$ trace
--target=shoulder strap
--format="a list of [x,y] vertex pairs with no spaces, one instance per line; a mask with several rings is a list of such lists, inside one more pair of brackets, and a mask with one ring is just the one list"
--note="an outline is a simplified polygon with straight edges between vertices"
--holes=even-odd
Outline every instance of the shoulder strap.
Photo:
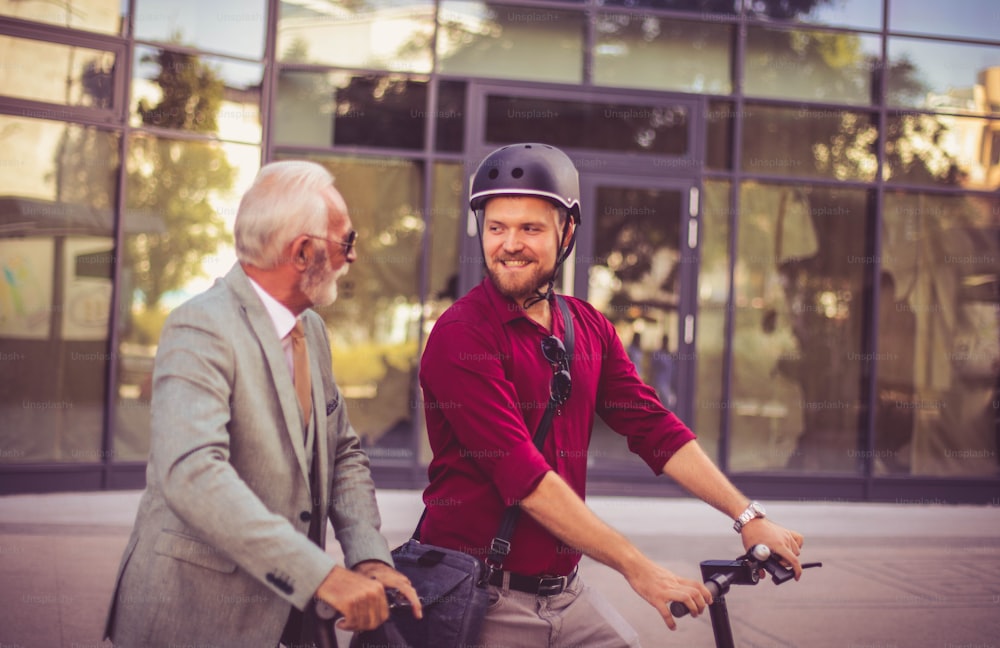
[[[492,542],[487,560],[487,564],[491,570],[501,570],[504,559],[510,552],[511,545],[510,541],[521,510],[517,504],[507,507],[497,533]],[[572,317],[564,299],[559,295],[555,295],[555,299],[558,304],[563,317],[565,333],[564,345],[567,353],[567,369],[571,371],[574,342],[574,331]],[[558,407],[554,399],[550,397],[545,411],[533,438],[534,445],[541,451],[550,428],[555,412]]]

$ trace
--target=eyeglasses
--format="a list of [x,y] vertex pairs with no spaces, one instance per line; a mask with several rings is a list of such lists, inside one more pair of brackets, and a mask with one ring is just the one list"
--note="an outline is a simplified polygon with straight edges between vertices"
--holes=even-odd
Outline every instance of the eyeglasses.
[[562,405],[570,396],[572,384],[571,376],[568,370],[567,353],[563,342],[555,336],[549,336],[541,341],[541,348],[543,355],[553,368],[553,376],[550,385],[550,396],[557,405]]
[[307,234],[306,236],[313,238],[320,239],[343,247],[345,256],[349,256],[355,245],[358,237],[358,231],[353,230],[348,234],[347,241],[341,241],[316,235]]

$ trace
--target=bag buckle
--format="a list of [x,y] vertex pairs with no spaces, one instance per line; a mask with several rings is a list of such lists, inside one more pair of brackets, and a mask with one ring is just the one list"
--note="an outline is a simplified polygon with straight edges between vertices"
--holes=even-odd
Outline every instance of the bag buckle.
[[509,541],[498,538],[493,538],[490,549],[491,556],[498,556],[502,558],[507,556],[510,552],[511,544]]

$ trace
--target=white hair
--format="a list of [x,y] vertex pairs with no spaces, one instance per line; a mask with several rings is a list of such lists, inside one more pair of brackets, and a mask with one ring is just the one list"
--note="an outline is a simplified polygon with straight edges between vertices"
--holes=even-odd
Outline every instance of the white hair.
[[317,163],[303,160],[289,160],[270,163],[261,168],[253,183],[241,200],[235,220],[234,231],[236,254],[240,262],[264,269],[269,269],[279,265],[284,248],[295,238],[303,234],[326,237],[329,225],[330,202],[324,190],[333,186],[333,178],[329,171]]

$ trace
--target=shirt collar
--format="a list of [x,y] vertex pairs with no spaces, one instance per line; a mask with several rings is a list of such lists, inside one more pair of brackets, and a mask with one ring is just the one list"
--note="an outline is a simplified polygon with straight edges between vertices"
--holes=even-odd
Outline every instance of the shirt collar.
[[252,278],[248,277],[251,285],[260,298],[273,323],[279,339],[283,339],[293,330],[297,317],[285,306],[268,293],[256,282]]
[[[483,281],[487,298],[503,324],[507,325],[516,320],[521,319],[534,323],[525,313],[520,304],[499,292],[491,279],[487,276]],[[558,335],[564,331],[564,324],[560,310],[552,300],[551,304],[552,310],[553,333]]]

